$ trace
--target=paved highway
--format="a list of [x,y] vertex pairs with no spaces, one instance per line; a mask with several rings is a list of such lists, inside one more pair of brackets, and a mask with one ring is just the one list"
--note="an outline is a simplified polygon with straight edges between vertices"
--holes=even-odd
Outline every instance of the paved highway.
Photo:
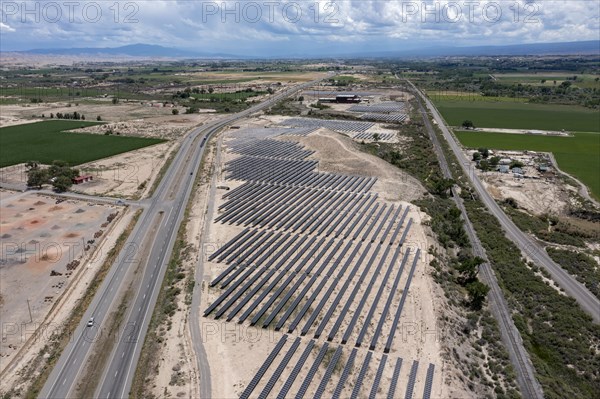
[[[87,361],[94,350],[104,350],[93,345],[98,341],[97,335],[110,333],[104,327],[109,324],[111,314],[118,308],[133,272],[140,265],[141,278],[136,276],[137,285],[125,314],[120,333],[103,371],[95,396],[102,398],[124,398],[128,396],[144,339],[183,215],[192,191],[198,169],[209,137],[232,122],[268,107],[280,100],[318,82],[318,80],[291,88],[269,97],[266,101],[239,113],[227,116],[217,121],[193,130],[183,142],[181,147],[131,234],[130,238],[98,291],[48,379],[40,394],[42,398],[67,398],[75,396],[78,382],[85,367],[98,367],[102,365],[88,365]],[[93,327],[85,326],[92,316],[95,322]]]
[[460,164],[465,174],[471,181],[474,188],[487,208],[499,221],[506,233],[507,237],[517,245],[521,251],[538,265],[548,271],[553,279],[565,292],[576,300],[584,311],[590,315],[596,323],[600,323],[600,300],[596,297],[583,285],[550,258],[539,243],[527,234],[521,231],[504,212],[487,191],[478,176],[471,169],[471,163],[466,157],[455,139],[446,126],[445,122],[431,101],[410,83],[414,89],[424,101],[442,132],[445,138]]
[[[468,216],[462,200],[456,189],[452,188],[454,202],[460,210],[465,224],[467,234],[471,243],[474,255],[483,258],[486,262],[480,266],[480,274],[483,280],[491,289],[488,295],[492,313],[498,322],[502,340],[506,347],[512,364],[515,369],[517,381],[523,397],[529,399],[543,399],[543,391],[535,376],[535,371],[529,355],[524,346],[519,332],[514,324],[509,307],[499,286],[495,275],[489,263],[486,252],[481,243]],[[419,105],[423,120],[427,129],[443,173],[447,179],[452,177],[445,155],[422,102],[420,93],[415,92]]]

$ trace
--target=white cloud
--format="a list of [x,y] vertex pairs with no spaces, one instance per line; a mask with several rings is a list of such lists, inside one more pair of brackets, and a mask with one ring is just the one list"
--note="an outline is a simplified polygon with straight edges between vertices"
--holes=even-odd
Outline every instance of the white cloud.
[[[58,22],[50,22],[44,15],[42,6],[40,19],[27,16],[24,23],[21,14],[4,15],[0,27],[3,33],[18,30],[19,35],[11,35],[10,45],[6,39],[1,45],[24,49],[38,47],[74,47],[82,43],[94,43],[98,46],[115,46],[140,42],[187,48],[200,46],[207,51],[243,52],[247,49],[264,47],[284,51],[293,46],[334,48],[341,50],[393,50],[416,44],[428,46],[495,44],[535,42],[597,40],[600,29],[600,2],[584,0],[554,0],[538,1],[524,0],[504,1],[476,0],[478,5],[470,9],[468,0],[335,0],[336,7],[331,6],[332,0],[306,1],[279,0],[280,5],[270,10],[263,1],[249,2],[241,0],[216,1],[155,0],[131,2],[94,2],[102,6],[102,19],[92,22],[82,13],[85,2],[75,9],[73,21],[69,21],[67,8]],[[256,19],[256,10],[246,7],[250,3],[262,5],[260,18]],[[302,15],[298,21],[292,21],[297,15],[297,5],[301,5]],[[27,7],[32,10],[36,2],[29,1]],[[120,8],[117,14],[113,4],[118,4]]]
[[15,29],[8,25],[1,22],[0,23],[0,31],[5,32],[15,32]]

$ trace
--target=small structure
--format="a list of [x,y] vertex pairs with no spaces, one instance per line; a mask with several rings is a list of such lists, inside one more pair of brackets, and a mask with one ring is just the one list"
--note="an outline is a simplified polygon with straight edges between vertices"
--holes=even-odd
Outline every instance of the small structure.
[[318,102],[323,103],[335,103],[337,102],[335,97],[323,97],[318,99]]
[[499,160],[499,164],[502,165],[510,165],[512,162],[513,161],[509,158],[503,158]]
[[94,180],[92,175],[81,175],[83,176],[78,176],[72,179],[73,184],[80,184]]
[[508,173],[509,171],[509,166],[507,165],[500,165],[498,169],[499,172],[502,173]]
[[343,94],[339,95],[336,95],[336,97],[322,97],[318,99],[319,102],[324,103],[359,103],[363,100],[362,99],[359,95],[353,94]]
[[336,102],[339,103],[360,103],[361,101],[361,97],[355,94],[343,94],[341,95],[337,95],[336,98]]

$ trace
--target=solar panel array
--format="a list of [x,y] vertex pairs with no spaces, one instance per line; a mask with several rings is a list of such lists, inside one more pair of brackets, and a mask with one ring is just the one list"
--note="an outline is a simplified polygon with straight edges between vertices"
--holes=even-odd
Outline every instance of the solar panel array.
[[261,139],[263,140],[237,141],[229,144],[229,148],[235,153],[243,155],[274,158],[303,159],[312,155],[314,151],[305,150],[303,147],[298,144],[293,142],[273,140],[274,139]]
[[[398,386],[401,381],[406,381],[405,398],[413,398],[419,370],[419,361],[414,361],[410,370],[402,369],[403,358],[396,358],[395,362],[388,362],[388,355],[380,356],[372,351],[361,352],[353,348],[348,356],[344,356],[345,350],[343,345],[334,346],[327,342],[319,344],[314,339],[304,343],[297,337],[291,345],[288,335],[284,335],[277,343],[242,394],[240,398],[248,398],[264,382],[258,398],[262,399],[267,398],[272,393],[278,392],[277,399],[283,399],[289,397],[302,398],[306,396],[311,386],[315,387],[313,398],[331,397],[332,399],[347,398],[367,398],[386,397],[390,399],[399,397]],[[431,396],[434,366],[430,364],[427,373],[423,392],[426,399]],[[368,374],[373,374],[373,381],[366,382]],[[279,365],[271,370],[273,364]],[[287,370],[293,364],[292,371]],[[303,350],[297,350],[304,345]],[[266,378],[271,373],[270,378]],[[337,369],[338,373],[333,372]]]
[[234,129],[229,131],[228,134],[238,140],[260,139],[276,137],[277,136],[306,136],[317,129],[313,127],[270,127],[268,128],[265,127],[261,128],[252,128]]
[[[316,172],[316,161],[308,159],[312,154],[296,142],[280,141],[264,137],[250,140],[233,140],[228,143],[229,152],[240,155],[226,164],[226,178],[246,181],[224,195],[214,222],[238,226],[244,229],[208,258],[216,275],[208,286],[216,294],[203,316],[296,334],[296,340],[290,340],[284,335],[245,388],[242,397],[260,393],[261,399],[277,393],[279,399],[292,395],[301,398],[309,394],[318,397],[370,397],[398,385],[399,371],[394,373],[389,385],[383,383],[383,375],[392,375],[392,362],[386,362],[393,353],[393,339],[398,333],[398,323],[420,254],[404,246],[413,222],[409,215],[409,208],[383,202],[371,190],[376,178]],[[371,368],[376,369],[375,384],[362,382]],[[337,367],[343,370],[339,377],[332,371]]]
[[368,120],[384,122],[393,122],[398,123],[402,122],[407,119],[407,114],[401,113],[391,113],[387,114],[383,113],[367,113],[360,116],[360,118],[364,120]]
[[340,132],[364,132],[376,125],[374,123],[355,121],[335,120],[331,120],[312,118],[289,118],[280,123],[283,125],[299,127],[324,128]]
[[[358,140],[369,140],[373,141],[374,139],[374,135],[375,134],[366,132],[364,133],[360,133],[356,135],[353,136],[353,139]],[[391,141],[395,139],[396,135],[393,133],[377,133],[378,135],[378,141]]]
[[382,102],[380,103],[364,105],[363,104],[355,105],[347,110],[351,112],[355,112],[364,113],[362,112],[371,113],[383,113],[400,112],[405,109],[405,104],[401,102]]

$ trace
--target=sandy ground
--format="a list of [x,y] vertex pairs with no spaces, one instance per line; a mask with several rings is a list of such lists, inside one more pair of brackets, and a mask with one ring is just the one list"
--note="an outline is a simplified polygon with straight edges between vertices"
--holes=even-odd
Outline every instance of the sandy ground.
[[534,214],[539,215],[547,213],[556,215],[562,214],[570,203],[569,198],[571,191],[554,181],[545,179],[536,180],[515,178],[512,174],[505,174],[497,172],[488,172],[480,174],[489,193],[497,200],[501,201],[511,197],[516,200],[519,206]]
[[[152,107],[138,101],[127,102],[123,101],[116,105],[111,104],[111,99],[93,99],[99,103],[92,104],[88,103],[79,103],[73,102],[70,107],[67,102],[31,104],[12,104],[2,105],[2,115],[0,119],[0,127],[42,120],[41,115],[45,114],[45,120],[49,119],[50,113],[71,113],[76,112],[85,115],[87,121],[96,121],[97,116],[101,116],[103,122],[113,122],[138,121],[138,126],[134,125],[135,130],[141,131],[137,135],[144,135],[143,131],[150,128],[145,123],[161,124],[163,128],[186,128],[205,121],[211,117],[209,109],[199,114],[183,114],[184,109],[180,109],[180,115],[172,115],[172,108],[162,107]],[[157,137],[156,133],[151,137]]]
[[158,116],[104,124],[73,130],[74,132],[78,132],[100,134],[104,134],[109,130],[115,135],[149,137],[165,139],[169,140],[181,138],[190,128],[200,124],[209,122],[217,117],[209,113],[200,113],[202,114]]
[[378,179],[372,190],[379,193],[382,198],[391,201],[405,201],[409,202],[420,198],[425,190],[416,179],[385,161],[377,157],[372,156],[358,150],[357,145],[353,140],[343,135],[332,132],[325,129],[321,129],[306,137],[299,138],[299,142],[309,149],[318,152],[319,171],[326,172],[378,177]]
[[74,186],[71,191],[92,195],[120,197],[132,199],[145,198],[153,185],[162,167],[172,152],[177,150],[179,144],[172,141],[148,147],[104,159],[84,164],[79,166],[82,173],[94,176],[93,181]]
[[[479,175],[488,191],[495,199],[500,201],[510,198],[517,200],[518,206],[535,215],[539,215],[547,213],[557,215],[564,214],[566,210],[572,203],[572,194],[577,192],[577,188],[567,184],[556,176],[556,171],[552,168],[549,172],[541,173],[536,169],[538,164],[550,164],[546,153],[509,151],[495,151],[493,155],[520,161],[525,165],[523,169],[525,178],[515,177],[513,173],[502,173],[495,171],[483,172],[473,167],[473,171]],[[467,151],[467,156],[472,157],[472,151]]]
[[[452,365],[442,357],[443,337],[437,328],[437,321],[440,316],[440,297],[433,285],[427,266],[430,260],[427,251],[431,242],[420,222],[427,217],[407,202],[418,198],[424,190],[416,182],[403,175],[399,170],[372,156],[357,152],[354,143],[348,138],[332,132],[320,131],[305,138],[297,138],[301,143],[318,152],[313,156],[320,160],[319,171],[351,173],[369,176],[377,176],[381,179],[372,190],[380,194],[380,200],[390,205],[409,206],[414,225],[407,237],[406,248],[422,250],[402,314],[381,384],[383,389],[379,394],[386,395],[396,359],[401,356],[404,360],[397,393],[404,392],[413,359],[420,362],[415,392],[422,393],[428,363],[436,364],[433,397],[468,397],[464,387],[456,378],[446,377],[452,373]],[[267,356],[282,336],[281,332],[249,326],[248,321],[242,324],[209,318],[201,318],[201,325],[211,371],[213,396],[221,398],[239,396]],[[376,278],[375,288],[368,297],[366,305],[347,345],[343,345],[341,364],[348,358],[367,311],[379,286],[384,285],[384,299],[390,294],[392,281],[382,281],[384,272]],[[242,231],[243,226],[211,224],[209,236],[203,241],[214,250]],[[383,352],[382,337],[379,341],[360,396],[367,396]],[[272,392],[280,389],[312,335],[308,333]],[[204,264],[206,276],[203,287],[227,267],[223,264],[208,262]],[[290,390],[290,394],[296,392],[318,351],[314,348],[302,372]],[[202,301],[204,308],[222,293],[221,289],[214,287],[203,291]],[[385,300],[380,300],[364,342],[370,341]],[[336,338],[330,345],[335,349],[354,311],[352,307],[344,319]],[[325,332],[317,341],[317,346],[322,346],[342,306],[340,305],[327,325]],[[252,395],[258,395],[284,353],[284,349]],[[307,395],[313,395],[326,366],[325,361],[319,368]],[[325,393],[324,397],[330,396],[342,370],[339,366],[334,373]],[[342,396],[349,396],[358,371],[356,365]],[[383,334],[390,329],[393,311],[384,322]],[[361,364],[366,353],[365,344],[359,352],[356,364]],[[223,203],[222,195],[225,191],[217,191],[215,209]],[[288,339],[287,348],[299,334],[298,327]],[[396,310],[401,296],[397,293],[391,307]],[[405,271],[400,281],[399,288],[404,288],[407,276]],[[359,288],[357,298],[362,297],[367,284]],[[228,181],[226,185],[233,189],[241,183]],[[314,330],[323,317],[322,312],[310,331]],[[232,154],[224,153],[223,162],[233,158]],[[366,277],[367,282],[373,277],[373,268]],[[345,303],[349,294],[344,292],[341,304]],[[328,301],[331,301],[338,292],[340,284]],[[319,292],[314,305],[320,300],[323,293]],[[316,285],[309,290],[308,295],[313,293]],[[377,257],[376,265],[382,254],[382,250]]]
[[[56,204],[56,199],[31,193],[17,193],[1,190],[0,195],[2,202],[2,223],[0,227],[2,238],[2,262],[0,273],[2,304],[0,312],[5,326],[10,322],[11,328],[4,328],[0,347],[1,381],[0,390],[5,392],[12,387],[17,388],[32,381],[30,377],[21,376],[19,371],[29,366],[29,362],[37,355],[53,331],[64,323],[77,301],[85,292],[89,283],[105,259],[106,255],[130,220],[131,214],[120,207],[101,205],[69,200]],[[112,222],[106,223],[107,215],[118,213]],[[67,264],[78,260],[78,265],[67,270]],[[31,308],[32,323],[29,317],[28,300]],[[50,277],[51,270],[62,274]],[[36,331],[42,331],[42,335],[34,336]]]

